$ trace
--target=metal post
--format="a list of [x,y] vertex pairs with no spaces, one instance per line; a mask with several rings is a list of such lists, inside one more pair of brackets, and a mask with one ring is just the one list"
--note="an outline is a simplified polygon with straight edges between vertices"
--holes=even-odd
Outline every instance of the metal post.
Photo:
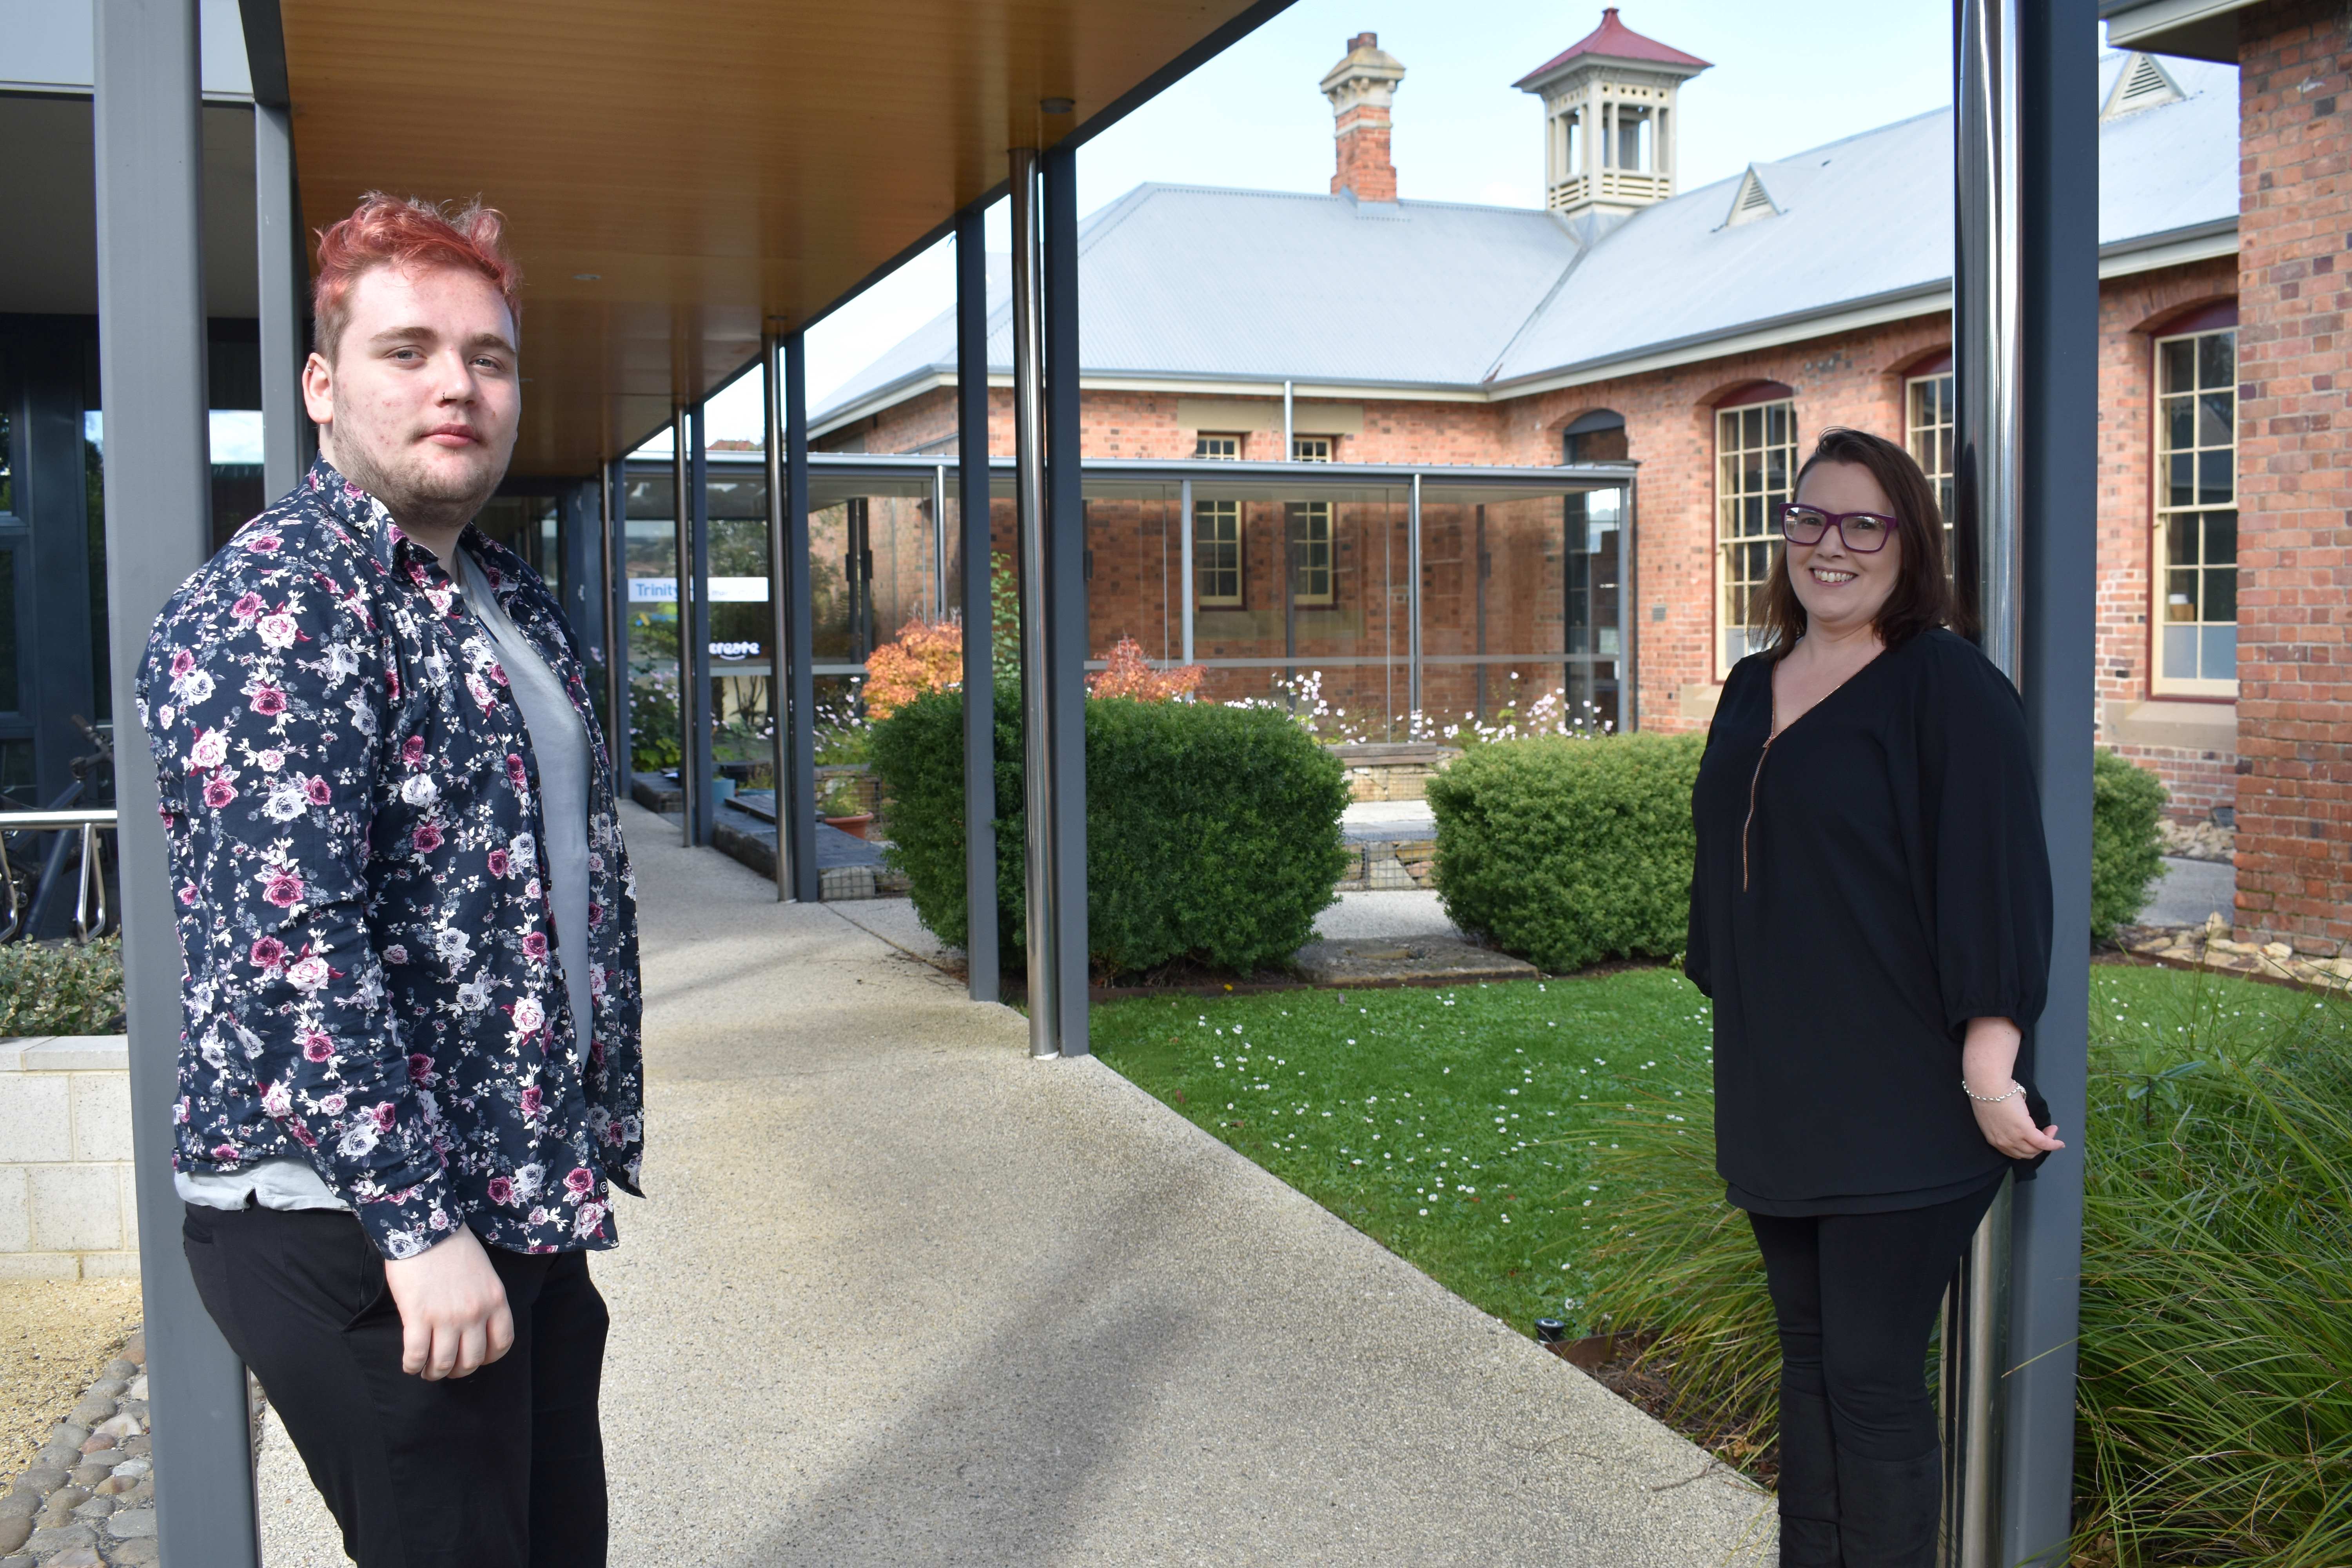
[[788,748],[789,777],[779,776],[777,809],[780,845],[788,856],[793,899],[807,904],[821,901],[822,887],[815,844],[815,807],[814,714],[813,590],[808,532],[809,498],[808,424],[805,403],[805,342],[797,330],[784,338],[783,376],[784,462],[784,589],[787,637],[784,650],[791,741]]
[[2093,11],[2088,0],[1956,0],[1955,501],[1965,564],[1974,564],[1983,648],[2024,695],[2053,877],[2056,946],[2045,1012],[2021,1046],[2019,1075],[2037,1080],[2073,1142],[2024,1189],[2005,1184],[1958,1275],[1946,1308],[1947,1563],[1964,1568],[2062,1560],[2071,1526],[2073,1420],[2081,1233],[2081,1135],[2085,1100],[2090,780],[2095,559],[2096,130],[2093,106]]
[[1409,504],[1407,552],[1408,679],[1409,711],[1417,721],[1423,711],[1422,542],[1422,475],[1417,472],[1412,476]]
[[766,469],[771,710],[777,841],[774,875],[779,902],[792,897],[791,834],[787,828],[791,750],[786,675],[789,635],[786,509],[783,473],[783,398],[780,361],[782,348],[777,332],[772,327],[762,333],[762,447]]
[[713,690],[710,668],[709,529],[706,426],[707,400],[693,404],[687,423],[690,454],[687,467],[691,522],[692,572],[692,611],[688,665],[695,688],[698,723],[688,735],[693,764],[692,844],[707,847],[713,842],[716,810],[715,795],[714,715],[709,709]]
[[94,158],[112,709],[121,723],[115,773],[137,1210],[160,1550],[172,1563],[235,1565],[259,1562],[244,1371],[198,1299],[179,1240],[181,1211],[171,1172],[181,1014],[181,965],[154,773],[135,718],[134,683],[154,615],[207,553],[209,479],[196,0],[101,0],[94,10]]
[[2046,1005],[2031,1038],[2029,1066],[2069,1147],[2052,1155],[2034,1180],[2015,1190],[2011,1277],[2000,1563],[2062,1563],[2071,1524],[2087,1077],[2088,947],[2095,661],[2097,377],[2098,361],[2096,45],[2092,0],[2043,0],[2025,9],[2020,45],[2020,145],[2034,149],[2021,181],[2024,316],[2023,559],[2021,649],[2024,698],[2053,871],[2055,946]]
[[302,426],[307,418],[299,386],[299,371],[304,356],[302,288],[308,278],[295,187],[289,116],[286,107],[255,104],[258,333],[263,424],[264,496],[272,501],[290,490],[302,473]]
[[932,621],[942,623],[949,621],[948,569],[948,537],[945,514],[947,485],[945,464],[934,468],[931,500],[933,549]]
[[1083,488],[1076,142],[1066,142],[1045,153],[1042,162],[1046,490],[1045,602],[1051,620],[1045,645],[1051,721],[1046,732],[1051,755],[1053,913],[1057,988],[1056,1047],[1065,1058],[1089,1053],[1089,978],[1085,751],[1086,659],[1089,649],[1086,517]]
[[675,551],[673,584],[677,650],[677,706],[679,726],[679,773],[682,844],[691,847],[697,844],[695,812],[698,798],[694,773],[695,692],[689,652],[692,621],[689,600],[693,572],[691,510],[688,495],[688,419],[684,405],[673,405],[672,501]]
[[989,461],[988,311],[983,207],[975,205],[958,216],[956,239],[960,521],[962,543],[964,741],[968,994],[976,1002],[999,1000],[1001,956],[998,927],[995,773],[992,500]]
[[1180,490],[1180,585],[1181,663],[1191,665],[1194,658],[1195,612],[1194,512],[1192,480],[1187,479],[1181,481]]
[[1026,914],[1025,935],[1031,1054],[1042,1058],[1057,1056],[1055,949],[1052,914],[1050,721],[1046,671],[1045,547],[1044,534],[1043,369],[1038,270],[1037,154],[1034,148],[1013,148],[1010,153],[1013,262],[1013,395],[1016,520],[1020,571]]
[[605,610],[606,639],[607,737],[616,796],[625,799],[631,795],[634,769],[628,669],[629,581],[626,567],[626,458],[622,456],[606,466],[603,477],[607,584]]
[[[2019,0],[1955,0],[1955,352],[1957,403],[1955,493],[1960,531],[1979,543],[1982,647],[1995,664],[2015,679],[2019,670],[2018,531],[2022,429],[2016,47]],[[1948,1289],[1943,1321],[1942,1398],[1944,1468],[1942,1559],[1947,1568],[1993,1568],[2001,1508],[2000,1444],[2004,1408],[2012,1184],[2003,1183]]]
[[1295,460],[1296,451],[1293,383],[1286,378],[1283,384],[1283,461]]
[[1638,731],[1640,717],[1639,656],[1640,595],[1638,586],[1637,514],[1638,481],[1628,481],[1621,489],[1620,505],[1619,620],[1621,638],[1618,727],[1621,731]]

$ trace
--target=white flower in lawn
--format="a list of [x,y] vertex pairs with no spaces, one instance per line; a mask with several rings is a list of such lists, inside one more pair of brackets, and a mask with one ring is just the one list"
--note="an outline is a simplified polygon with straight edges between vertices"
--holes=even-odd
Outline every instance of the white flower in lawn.
[[1430,1211],[1424,1207],[1418,1211],[1421,1216],[1426,1216]]

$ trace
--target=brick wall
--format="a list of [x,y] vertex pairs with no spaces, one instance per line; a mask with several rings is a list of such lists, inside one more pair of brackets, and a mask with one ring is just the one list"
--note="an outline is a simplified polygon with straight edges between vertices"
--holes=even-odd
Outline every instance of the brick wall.
[[2238,781],[2238,921],[2242,934],[2286,940],[2307,951],[2336,952],[2352,941],[2352,428],[2344,402],[2346,270],[2352,263],[2352,135],[2345,110],[2352,108],[2352,17],[2339,0],[2271,0],[2238,14],[2241,57],[2240,447],[2241,451],[2239,737],[2246,771]]
[[[1626,417],[1629,456],[1640,463],[1637,630],[1641,641],[1642,724],[1664,731],[1703,727],[1715,703],[1714,406],[1727,394],[1759,380],[1792,387],[1801,450],[1827,424],[1848,424],[1902,439],[1906,377],[1948,348],[1948,323],[1940,312],[1777,348],[1496,403],[1364,399],[1360,429],[1337,439],[1334,456],[1349,462],[1549,466],[1560,462],[1565,425],[1602,407]],[[2179,729],[2141,725],[2149,692],[2152,331],[2186,309],[2231,297],[2237,269],[2226,259],[2121,278],[2102,287],[2099,516],[2100,693],[2103,738],[2165,779],[2178,816],[2200,816],[2233,801],[2237,752],[2210,740],[2228,734],[2228,703],[2198,709],[2208,741],[2182,744]],[[1403,657],[1402,495],[1393,503],[1335,507],[1336,599],[1332,610],[1303,613],[1287,645],[1279,608],[1282,509],[1272,504],[1245,507],[1246,584],[1242,611],[1201,612],[1194,652],[1201,658],[1280,657],[1290,645],[1302,656]],[[1089,512],[1091,653],[1131,635],[1156,658],[1178,656],[1177,527],[1173,497],[1095,501]],[[1541,519],[1489,510],[1486,649],[1498,654],[1559,647],[1559,565],[1537,542],[1559,514],[1551,502]],[[1432,504],[1424,513],[1424,637],[1429,654],[1475,651],[1476,517]],[[1176,392],[1088,391],[1082,410],[1087,455],[1161,459],[1191,456],[1195,431],[1180,424]],[[947,393],[929,393],[837,437],[875,451],[915,450],[952,429]],[[1509,687],[1507,668],[1489,667],[1483,705],[1475,667],[1425,666],[1425,708],[1452,721],[1465,710],[1495,711]],[[1321,695],[1331,706],[1402,711],[1402,669],[1326,667]],[[1280,457],[1281,399],[1220,399],[1257,409],[1241,426],[1245,458]],[[1267,671],[1213,670],[1208,690],[1220,698],[1265,693]],[[992,450],[1011,449],[1010,392],[992,393]],[[996,548],[1013,549],[1010,507],[998,506]]]

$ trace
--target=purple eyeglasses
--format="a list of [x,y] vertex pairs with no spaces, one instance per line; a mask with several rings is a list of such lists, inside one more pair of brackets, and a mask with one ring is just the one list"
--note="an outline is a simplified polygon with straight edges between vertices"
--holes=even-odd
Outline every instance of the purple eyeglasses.
[[1898,527],[1895,519],[1865,511],[1837,513],[1795,503],[1786,503],[1780,509],[1780,531],[1790,542],[1809,546],[1819,543],[1832,526],[1837,529],[1845,550],[1857,553],[1874,553],[1881,551]]

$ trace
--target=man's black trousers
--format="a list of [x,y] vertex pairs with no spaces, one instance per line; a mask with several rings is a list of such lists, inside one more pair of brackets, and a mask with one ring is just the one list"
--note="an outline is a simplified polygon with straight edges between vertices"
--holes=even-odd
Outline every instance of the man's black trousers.
[[341,1529],[346,1551],[362,1568],[600,1568],[606,1561],[607,1512],[598,1398],[608,1317],[582,1253],[530,1255],[485,1248],[505,1288],[516,1333],[509,1353],[465,1377],[429,1382],[401,1371],[403,1331],[379,1257],[351,1214],[331,1211],[221,1210],[186,1205],[183,1241],[201,1298],[228,1342],[257,1375]]

